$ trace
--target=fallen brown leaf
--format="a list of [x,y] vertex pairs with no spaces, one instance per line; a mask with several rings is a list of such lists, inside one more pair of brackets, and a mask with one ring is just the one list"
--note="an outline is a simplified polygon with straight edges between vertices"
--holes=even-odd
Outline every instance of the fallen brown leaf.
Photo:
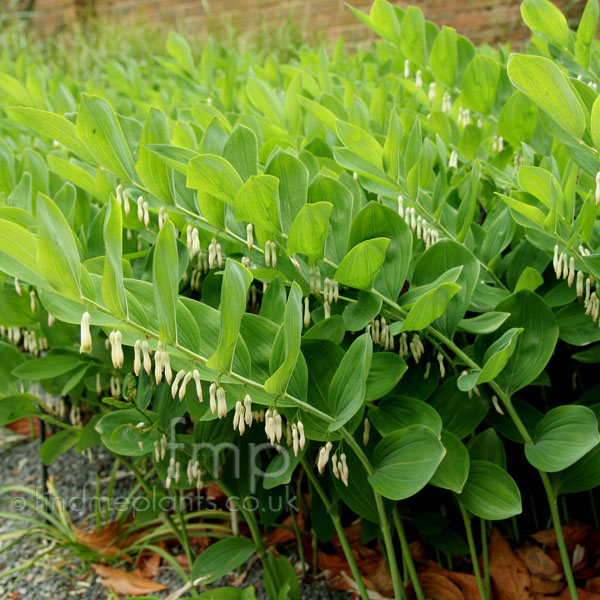
[[157,554],[153,554],[142,558],[141,562],[140,571],[143,577],[150,579],[157,577],[160,571],[161,557]]
[[549,595],[553,594],[557,594],[561,592],[565,586],[565,583],[561,580],[555,581],[535,575],[531,575],[531,591],[535,594]]
[[[577,544],[585,546],[586,541],[590,538],[592,531],[590,527],[585,525],[575,525],[571,526],[563,526],[562,531],[568,551],[573,551]],[[556,534],[554,528],[543,530],[535,533],[530,536],[541,544],[553,548],[557,548]]]
[[585,586],[586,591],[588,591],[594,593],[600,593],[600,577],[594,577],[587,580]]
[[121,528],[120,523],[116,522],[112,522],[98,530],[87,531],[74,527],[77,539],[79,543],[99,554],[112,557],[121,552],[122,547],[117,541]]
[[414,541],[409,544],[410,553],[415,563],[420,564],[425,564],[427,560],[426,545],[421,541]]
[[516,555],[505,538],[495,529],[492,534],[488,549],[489,553],[489,561],[490,575],[493,582],[497,600],[530,600],[531,596],[531,577],[523,562]]
[[152,581],[143,577],[138,569],[134,571],[129,572],[119,569],[108,567],[104,565],[94,564],[92,567],[98,576],[102,578],[101,584],[105,587],[111,589],[117,594],[136,596],[145,595],[163,590],[168,589],[168,586]]
[[419,580],[426,596],[432,600],[466,600],[459,587],[452,582],[442,574],[431,571],[426,571],[419,574]]
[[465,573],[446,570],[441,570],[440,573],[447,577],[451,581],[459,587],[464,596],[465,600],[480,600],[480,595],[478,590],[476,577],[474,575]]
[[551,578],[557,575],[562,576],[562,568],[545,552],[540,547],[526,541],[522,546],[516,548],[515,552],[520,559],[531,574],[542,577]]
[[[282,524],[286,528],[278,527],[267,536],[265,541],[269,545],[283,544],[292,541],[296,540],[296,535],[293,526],[293,520],[291,515],[285,519]],[[296,518],[298,527],[302,531],[305,527],[305,521],[303,513],[299,513]]]
[[[600,594],[587,591],[580,588],[576,588],[578,594],[579,600],[600,600]],[[542,600],[571,600],[571,596],[569,590],[565,587],[561,594],[557,596],[545,596],[540,599]]]

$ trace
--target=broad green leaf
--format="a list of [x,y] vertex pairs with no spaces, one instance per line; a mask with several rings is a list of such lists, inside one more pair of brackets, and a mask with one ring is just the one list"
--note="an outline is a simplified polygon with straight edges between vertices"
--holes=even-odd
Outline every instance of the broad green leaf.
[[496,464],[506,470],[506,453],[501,439],[495,429],[491,427],[478,434],[469,441],[467,446],[471,460],[484,460]]
[[60,376],[70,372],[79,367],[81,363],[76,355],[70,354],[54,354],[33,359],[22,363],[12,370],[12,374],[19,379],[32,380],[41,380],[48,379]]
[[413,496],[425,486],[434,474],[445,454],[445,450],[437,434],[427,427],[420,425],[412,425],[385,436],[378,444],[374,451],[372,460],[374,469],[374,473],[368,477],[369,482],[376,492],[387,498],[394,500],[401,500]]
[[468,477],[470,461],[469,453],[463,443],[451,432],[443,429],[441,433],[441,442],[446,450],[446,454],[429,482],[432,486],[450,490],[456,493],[461,493]]
[[334,278],[342,284],[362,290],[370,291],[374,280],[385,259],[385,252],[389,244],[390,240],[386,238],[374,238],[362,242],[352,248],[343,259],[336,271]]
[[252,104],[265,115],[266,118],[272,120],[276,125],[285,130],[286,128],[286,121],[283,103],[274,91],[263,81],[254,77],[248,77],[246,84],[246,90]]
[[480,334],[492,333],[502,325],[510,315],[510,313],[506,313],[491,311],[477,316],[466,319],[462,319],[459,324],[459,329],[460,329],[469,333]]
[[408,367],[404,359],[394,352],[376,352],[373,355],[366,383],[366,401],[371,401],[379,399],[391,392],[396,386],[406,371]]
[[193,159],[189,163],[187,173],[187,187],[195,189],[208,194],[230,204],[234,204],[235,197],[242,186],[243,182],[239,175],[229,162],[222,157],[210,154],[202,154]]
[[590,127],[591,135],[595,148],[600,151],[600,95],[594,102],[591,113],[591,120]]
[[343,311],[342,316],[346,329],[350,331],[357,331],[366,327],[377,315],[381,309],[382,303],[381,297],[369,292],[363,291],[359,291],[356,302],[347,304]]
[[489,401],[474,394],[470,398],[467,393],[460,390],[457,386],[457,376],[448,379],[437,389],[429,401],[430,405],[437,411],[442,420],[444,428],[453,433],[461,440],[473,432],[486,416],[489,409]]
[[484,365],[476,383],[486,383],[494,379],[502,370],[516,349],[516,341],[523,330],[522,328],[513,328],[508,330],[488,348],[484,356]]
[[166,48],[169,53],[189,74],[194,75],[195,73],[195,67],[193,58],[191,48],[187,40],[183,36],[179,35],[173,31],[170,31],[167,37]]
[[512,394],[528,385],[538,377],[545,367],[553,352],[558,336],[558,327],[555,316],[545,302],[536,294],[527,290],[521,290],[508,298],[496,307],[498,311],[511,313],[511,317],[492,335],[496,339],[512,328],[523,328],[523,332],[519,336],[515,350],[502,372],[496,377],[496,381],[507,393]]
[[107,308],[117,317],[124,318],[128,316],[127,300],[123,283],[122,244],[122,220],[121,207],[115,198],[112,196],[106,213],[103,232],[106,251],[102,282],[102,298]]
[[401,34],[400,47],[403,53],[410,61],[415,63],[420,66],[426,66],[427,62],[427,41],[425,27],[425,22],[422,10],[415,6],[409,6],[407,9],[401,24]]
[[216,350],[206,363],[207,368],[226,373],[231,370],[233,358],[239,334],[241,321],[246,308],[248,289],[253,278],[249,270],[233,260],[228,258],[226,262],[221,289],[221,299],[219,307],[220,317],[220,324],[218,343]]
[[503,469],[497,465],[487,461],[479,460],[470,461],[469,475],[461,493],[457,497],[458,501],[471,513],[481,518],[489,520],[498,520],[510,518],[522,512],[521,498],[519,489],[510,475]]
[[168,144],[157,144],[148,144],[144,147],[158,156],[166,165],[179,172],[187,176],[189,162],[200,155],[196,152],[187,148]]
[[358,411],[365,401],[367,386],[367,377],[371,367],[372,353],[372,341],[370,335],[366,333],[356,338],[346,352],[334,375],[329,388],[328,402],[331,416],[336,419],[327,428],[331,431],[335,431],[344,425]]
[[521,13],[524,21],[531,30],[542,34],[560,46],[567,46],[569,39],[569,28],[565,17],[560,10],[553,3],[548,0],[524,0],[521,4]]
[[326,202],[319,202],[304,205],[296,217],[289,231],[287,243],[287,250],[288,254],[300,253],[312,258],[318,259],[322,257],[325,244],[329,228],[329,220],[333,207],[332,203]]
[[259,227],[271,233],[276,233],[280,231],[279,205],[279,179],[269,175],[256,175],[249,178],[238,191],[235,197],[234,206],[236,219],[250,222]]
[[16,121],[22,125],[32,129],[42,136],[54,141],[55,140],[83,158],[90,160],[91,158],[90,154],[77,136],[76,127],[71,121],[60,115],[43,110],[25,107],[12,107],[6,109],[8,114]]
[[373,283],[373,288],[395,302],[401,292],[405,282],[410,262],[413,238],[411,230],[402,218],[395,211],[376,202],[370,202],[357,214],[352,223],[348,244],[348,248],[355,247],[362,241],[377,238],[388,238],[389,242],[385,252],[385,260]]
[[600,485],[600,445],[596,445],[593,449],[586,454],[571,466],[566,469],[550,475],[552,484],[557,494],[564,494],[577,493],[593,489]]
[[468,107],[476,111],[485,115],[490,114],[493,106],[500,73],[500,66],[496,60],[488,56],[481,55],[475,57],[468,65],[463,76],[462,83],[462,95]]
[[120,123],[111,106],[103,98],[82,93],[76,124],[76,133],[88,151],[102,167],[129,181],[135,181],[136,173],[133,158]]
[[359,127],[350,123],[338,120],[336,122],[336,133],[343,144],[353,152],[368,162],[381,169],[382,165],[383,150],[381,146],[371,134]]
[[457,39],[456,30],[451,27],[443,26],[436,38],[433,45],[429,59],[429,65],[436,78],[441,81],[451,89],[454,85],[457,69]]
[[527,266],[520,275],[518,280],[515,286],[515,293],[523,289],[534,291],[541,286],[544,282],[542,275],[535,269],[531,267]]
[[307,192],[309,177],[308,170],[300,160],[291,154],[280,150],[273,155],[266,166],[265,174],[274,176],[279,179],[280,221],[284,232],[288,232],[298,213],[307,201]]
[[434,289],[423,294],[411,308],[404,322],[403,331],[419,331],[425,328],[444,313],[449,302],[461,289],[461,286],[455,283],[443,283]]
[[546,413],[536,427],[533,436],[533,444],[525,444],[525,454],[529,462],[537,469],[548,472],[556,472],[568,468],[580,459],[597,445],[600,439],[596,417],[593,411],[587,407],[576,405],[557,406]]
[[459,276],[454,281],[462,289],[451,299],[442,315],[432,325],[451,338],[465,314],[471,300],[479,275],[480,266],[476,258],[466,247],[451,240],[443,239],[432,246],[416,261],[412,283],[415,287],[430,283],[454,268],[463,266]]
[[575,56],[579,64],[585,68],[589,67],[590,59],[590,55],[596,34],[599,14],[598,0],[588,0],[578,27],[575,43]]
[[203,584],[208,584],[218,580],[230,573],[249,559],[255,553],[256,548],[253,542],[247,538],[239,537],[228,537],[214,543],[204,550],[193,563],[191,573],[194,580],[201,578]]
[[37,260],[38,269],[50,284],[54,288],[64,295],[79,298],[81,294],[81,264],[74,235],[64,216],[56,204],[47,196],[39,194],[37,204],[37,215],[38,237]]
[[0,263],[4,272],[39,286],[45,286],[45,281],[39,272],[37,257],[38,245],[38,238],[23,227],[13,222],[0,218]]
[[170,205],[174,203],[170,183],[171,175],[169,167],[161,157],[147,147],[150,144],[169,144],[169,132],[167,118],[161,110],[151,107],[148,113],[142,132],[139,145],[136,167],[140,180],[147,189],[162,202]]
[[556,64],[549,59],[541,56],[531,56],[519,54],[513,54],[509,59],[507,66],[509,76],[513,85],[524,93],[530,98],[557,123],[573,137],[580,139],[586,127],[585,113],[581,103],[565,76]]
[[171,221],[167,220],[158,235],[154,251],[152,270],[152,276],[160,339],[165,343],[177,343],[177,333],[176,314],[179,276],[178,275],[178,255],[175,229]]
[[303,96],[299,96],[298,98],[303,107],[307,110],[307,112],[333,132],[336,132],[336,124],[337,118],[335,114],[327,108],[319,103]]
[[257,174],[258,170],[258,144],[256,134],[250,129],[238,123],[234,128],[223,148],[223,156],[236,170],[244,182],[250,177]]
[[[536,225],[540,228],[544,228],[545,226],[546,215],[538,208],[529,204],[527,204],[516,199],[496,192],[496,193],[509,208],[513,217],[519,224],[533,226],[531,225]],[[518,215],[523,215],[527,220],[525,223],[517,219]]]
[[81,432],[79,430],[65,429],[54,434],[46,439],[43,443],[40,449],[40,457],[44,465],[50,465],[61,454],[66,451],[77,443]]
[[534,133],[537,123],[537,109],[535,104],[523,93],[519,91],[515,91],[504,104],[499,116],[497,129],[499,135],[516,147],[522,142],[529,143]]
[[39,414],[40,412],[38,405],[40,401],[37,396],[30,394],[16,394],[9,396],[3,396],[0,402],[0,426],[5,426],[15,422],[21,418]]
[[302,327],[302,290],[295,281],[291,286],[285,310],[282,331],[285,352],[283,361],[265,383],[265,390],[270,393],[277,394],[281,394],[285,392],[296,366],[300,352],[300,347]]
[[439,436],[442,431],[442,419],[433,407],[421,400],[414,398],[394,395],[378,402],[376,407],[369,410],[368,417],[380,434],[385,436],[397,430],[413,425],[424,425],[433,431]]

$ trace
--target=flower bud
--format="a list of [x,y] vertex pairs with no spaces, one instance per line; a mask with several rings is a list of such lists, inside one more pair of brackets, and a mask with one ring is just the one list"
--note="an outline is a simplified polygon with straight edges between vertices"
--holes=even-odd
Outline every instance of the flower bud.
[[89,312],[85,311],[82,316],[81,320],[80,331],[80,353],[87,353],[91,352],[92,348],[92,341],[90,329],[90,323],[91,317]]
[[246,235],[247,233],[246,242],[248,250],[252,250],[253,248],[254,241],[253,236],[253,225],[250,223],[248,223],[246,229]]
[[363,428],[363,446],[367,446],[369,441],[370,435],[370,421],[366,418],[365,417]]
[[196,391],[197,396],[199,402],[203,402],[203,398],[201,381],[199,372],[196,368],[192,372],[192,376],[194,380]]
[[214,416],[217,410],[217,403],[216,398],[217,386],[214,382],[210,385],[209,390],[210,408],[211,412]]
[[311,318],[309,307],[309,300],[308,296],[304,298],[304,311],[303,320],[305,328],[310,326]]
[[184,400],[188,383],[192,379],[193,375],[193,373],[191,372],[187,372],[184,377],[182,384],[179,390],[179,395],[178,395],[180,402]]
[[177,372],[177,373],[171,387],[171,394],[174,399],[177,394],[180,382],[181,382],[185,375],[185,370],[181,370]]
[[410,62],[407,58],[404,62],[404,78],[406,79],[410,78]]
[[134,372],[136,376],[139,376],[141,369],[141,350],[142,342],[138,338],[134,345]]

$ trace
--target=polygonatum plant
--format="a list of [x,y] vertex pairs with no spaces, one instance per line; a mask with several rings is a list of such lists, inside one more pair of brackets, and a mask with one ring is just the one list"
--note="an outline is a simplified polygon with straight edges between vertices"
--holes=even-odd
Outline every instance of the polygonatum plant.
[[[520,8],[533,37],[525,53],[477,46],[451,28],[426,21],[420,9],[375,0],[369,14],[353,13],[384,39],[351,55],[339,43],[332,53],[303,49],[287,64],[203,48],[201,61],[184,37],[169,35],[168,55],[150,69],[132,63],[90,94],[83,81],[69,90],[44,65],[20,65],[0,75],[3,139],[0,143],[0,246],[3,396],[0,400],[1,422],[36,413],[60,428],[41,448],[47,463],[70,446],[83,451],[97,443],[158,475],[168,493],[182,494],[215,480],[231,498],[253,537],[220,541],[193,563],[191,578],[213,581],[257,552],[263,562],[269,598],[299,598],[296,578],[285,559],[266,552],[259,532],[282,512],[265,507],[304,472],[313,495],[314,519],[324,540],[335,531],[343,542],[342,515],[352,513],[363,519],[363,539],[381,539],[392,577],[395,598],[405,598],[402,570],[411,579],[418,598],[424,598],[404,532],[407,524],[439,551],[471,555],[482,599],[490,595],[486,558],[480,573],[471,519],[480,519],[484,539],[488,521],[513,520],[524,511],[549,510],[572,599],[578,595],[558,512],[558,496],[588,492],[600,484],[599,411],[594,365],[600,362],[599,294],[600,110],[597,0],[589,0],[576,32],[570,30],[562,13],[546,0],[525,0]],[[77,408],[72,424],[61,421],[59,412],[18,391],[18,381],[35,382]],[[467,543],[450,535],[447,510],[463,516]],[[368,595],[348,545],[343,543],[362,598]],[[225,448],[215,461],[206,446]]]

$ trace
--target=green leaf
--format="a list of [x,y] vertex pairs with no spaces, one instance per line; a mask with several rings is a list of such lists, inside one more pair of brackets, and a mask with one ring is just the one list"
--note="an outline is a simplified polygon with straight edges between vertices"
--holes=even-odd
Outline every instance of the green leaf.
[[522,141],[529,143],[534,133],[538,122],[536,105],[524,94],[519,91],[515,91],[504,104],[500,113],[498,120],[498,134],[511,143],[512,146],[518,147]]
[[168,166],[182,174],[187,175],[189,162],[200,155],[193,150],[183,147],[167,144],[157,144],[148,144],[144,147],[153,153]]
[[469,108],[485,115],[490,114],[493,106],[500,73],[500,66],[496,60],[488,56],[481,55],[475,57],[468,65],[463,76],[462,83],[462,94],[466,103]]
[[20,379],[31,380],[41,380],[53,378],[71,372],[82,364],[74,354],[57,355],[45,356],[24,362],[17,366],[12,372],[14,376]]
[[470,461],[469,454],[463,443],[452,432],[443,429],[441,433],[441,442],[446,450],[446,454],[429,482],[432,486],[450,490],[456,493],[461,493],[468,477]]
[[558,124],[573,137],[580,139],[586,127],[585,113],[582,104],[565,76],[556,64],[549,59],[541,56],[528,56],[514,53],[509,59],[507,67],[510,79],[514,86],[530,98]]
[[491,333],[498,329],[506,320],[510,315],[510,313],[506,313],[491,311],[474,317],[466,319],[462,319],[459,323],[459,329],[466,332],[476,334],[482,334]]
[[111,197],[104,223],[104,239],[106,251],[102,282],[102,298],[107,308],[116,316],[120,318],[126,318],[128,314],[127,300],[123,283],[122,244],[122,220],[121,207],[115,198]]
[[282,326],[282,331],[285,352],[283,361],[265,383],[265,390],[270,393],[277,394],[281,394],[285,392],[293,373],[300,354],[300,349],[302,326],[302,292],[300,287],[295,281],[291,286],[285,310],[284,319]]
[[565,17],[562,13],[553,3],[548,0],[524,0],[521,4],[521,12],[523,19],[528,27],[532,30],[545,36],[560,46],[567,46],[569,39],[569,28]]
[[415,265],[412,284],[417,287],[434,281],[454,268],[461,266],[462,270],[454,281],[461,287],[460,291],[451,299],[442,315],[435,321],[433,326],[440,330],[447,336],[451,338],[465,314],[471,300],[479,275],[480,266],[476,258],[466,247],[451,240],[444,239],[431,246],[418,260]]
[[353,152],[368,162],[380,169],[382,168],[383,149],[373,136],[360,127],[344,121],[336,120],[336,132],[341,142]]
[[334,279],[344,285],[367,291],[371,289],[374,280],[385,259],[385,252],[389,244],[390,240],[386,238],[375,238],[366,240],[355,246],[346,254],[335,273]]
[[415,63],[420,66],[426,66],[427,62],[427,42],[423,12],[417,6],[408,6],[401,24],[401,34],[400,47],[403,53],[410,61]]
[[585,68],[589,67],[590,60],[590,56],[596,34],[599,14],[598,0],[588,0],[579,24],[577,31],[575,43],[575,56],[578,63]]
[[40,135],[57,142],[71,150],[83,158],[90,160],[91,158],[90,154],[77,136],[75,125],[70,121],[64,117],[47,111],[34,108],[22,107],[13,107],[5,109],[9,116],[22,125],[32,129]]
[[14,394],[16,395],[4,396],[0,399],[0,426],[4,427],[24,417],[40,414],[38,406],[39,398],[31,394]]
[[469,475],[461,493],[457,497],[460,503],[473,514],[481,518],[489,520],[499,520],[509,518],[522,512],[521,497],[518,487],[510,475],[503,469],[497,465],[484,460],[474,460],[470,462]]
[[[519,223],[519,224],[532,226],[536,225],[540,228],[545,228],[545,223],[546,217],[544,214],[539,208],[500,193],[496,192],[496,195],[501,198],[504,203],[509,207],[513,219]],[[523,215],[526,219],[525,223],[518,219],[518,215]]]
[[453,88],[456,76],[458,56],[456,31],[453,27],[443,26],[436,38],[433,45],[429,59],[429,64],[432,72],[436,78],[441,81],[449,88]]
[[311,258],[320,259],[323,255],[323,251],[329,228],[329,220],[333,207],[332,203],[326,202],[319,202],[304,205],[296,217],[289,231],[287,245],[287,250],[288,254],[301,253]]
[[421,400],[404,396],[393,396],[382,400],[375,407],[369,410],[368,417],[380,434],[385,436],[397,430],[413,425],[424,425],[433,431],[439,436],[442,431],[442,419],[433,407]]
[[367,385],[367,377],[371,366],[372,354],[372,341],[370,335],[366,333],[356,338],[344,356],[337,369],[331,382],[329,389],[328,403],[330,408],[330,414],[336,420],[328,426],[329,431],[335,431],[344,425],[360,408],[365,400]]
[[282,129],[286,130],[286,119],[283,104],[274,91],[263,81],[254,77],[248,77],[246,84],[246,90],[252,104],[269,119]]
[[178,271],[178,255],[175,229],[171,221],[167,220],[158,235],[154,250],[152,270],[152,276],[156,308],[158,320],[160,340],[165,343],[177,343],[177,333],[176,314],[179,276]]
[[495,340],[512,328],[523,328],[523,332],[519,336],[515,350],[502,372],[496,377],[496,381],[507,393],[512,394],[533,382],[542,372],[553,352],[558,336],[558,324],[552,311],[544,301],[536,294],[527,290],[521,290],[500,303],[496,308],[499,312],[511,312],[511,316],[493,335]]
[[484,356],[484,365],[476,383],[486,383],[492,380],[501,372],[516,349],[516,341],[518,337],[522,332],[524,328],[513,328],[508,330],[488,348]]
[[77,298],[81,297],[81,267],[79,255],[73,232],[63,214],[55,203],[45,195],[39,194],[37,204],[37,215],[38,237],[37,260],[38,269],[53,288],[66,295]]
[[238,123],[234,128],[223,148],[223,158],[229,161],[239,174],[244,182],[250,177],[257,174],[258,170],[258,144],[256,134],[251,129]]
[[119,176],[129,181],[134,181],[136,177],[134,162],[120,123],[111,107],[103,98],[82,93],[76,124],[76,133],[89,152],[99,164]]
[[141,182],[151,193],[164,203],[173,205],[173,198],[171,188],[171,173],[170,169],[162,158],[146,146],[150,144],[169,144],[169,132],[167,118],[161,110],[151,107],[144,124],[139,144],[136,168]]
[[373,355],[366,385],[366,401],[371,401],[379,399],[383,397],[392,391],[405,373],[408,367],[404,359],[397,354],[392,352],[378,352]]
[[58,456],[66,451],[77,443],[81,432],[78,430],[66,429],[53,434],[44,441],[40,449],[40,457],[44,465],[50,465]]
[[444,313],[450,300],[461,290],[461,286],[455,283],[443,283],[422,295],[412,307],[409,312],[404,322],[403,331],[419,331],[425,328]]
[[591,117],[590,128],[592,140],[596,149],[600,151],[600,95],[594,102],[591,112]]
[[486,460],[506,469],[506,453],[502,441],[494,428],[490,427],[477,435],[470,440],[468,444],[468,449],[471,460]]
[[361,290],[358,294],[356,302],[347,304],[343,311],[342,316],[345,328],[350,331],[357,331],[365,328],[378,314],[382,305],[382,299],[375,294]]
[[557,494],[564,494],[577,493],[593,489],[600,485],[600,445],[596,445],[593,449],[586,454],[571,466],[566,469],[559,472],[550,474],[550,478],[553,486]]
[[420,425],[412,425],[385,436],[378,444],[374,451],[372,461],[375,472],[368,477],[369,482],[376,492],[387,498],[394,500],[401,500],[413,496],[424,487],[433,475],[444,457],[445,450],[436,433],[427,427]]
[[238,191],[235,197],[234,208],[236,219],[250,222],[259,227],[271,233],[276,233],[280,231],[278,179],[269,175],[256,175],[249,178]]
[[226,262],[221,289],[221,299],[219,307],[220,315],[220,327],[217,348],[206,364],[208,368],[222,372],[229,372],[232,367],[233,358],[239,334],[242,317],[245,312],[246,307],[248,290],[253,277],[250,271],[240,264],[228,258]]
[[395,301],[401,292],[407,275],[410,261],[413,238],[412,232],[404,220],[393,210],[373,201],[360,210],[352,222],[348,244],[348,249],[365,240],[376,238],[386,238],[390,240],[385,253],[385,259],[382,269],[377,275],[373,284],[374,289]]
[[529,462],[537,469],[548,472],[556,472],[568,468],[581,458],[597,445],[600,438],[597,421],[594,412],[587,407],[576,405],[557,406],[546,413],[536,427],[533,436],[533,444],[525,444],[525,454]]
[[202,154],[193,159],[189,163],[187,173],[187,187],[195,189],[208,194],[230,204],[234,204],[235,197],[242,186],[243,182],[239,175],[229,162],[220,156],[209,154]]
[[234,570],[248,560],[255,553],[256,548],[253,542],[247,538],[237,537],[228,537],[214,543],[204,550],[193,563],[191,571],[191,575],[194,580],[202,578],[202,584],[208,584],[218,580]]
[[544,283],[542,275],[535,269],[531,267],[527,266],[522,272],[515,286],[515,292],[525,289],[532,291],[534,291]]

